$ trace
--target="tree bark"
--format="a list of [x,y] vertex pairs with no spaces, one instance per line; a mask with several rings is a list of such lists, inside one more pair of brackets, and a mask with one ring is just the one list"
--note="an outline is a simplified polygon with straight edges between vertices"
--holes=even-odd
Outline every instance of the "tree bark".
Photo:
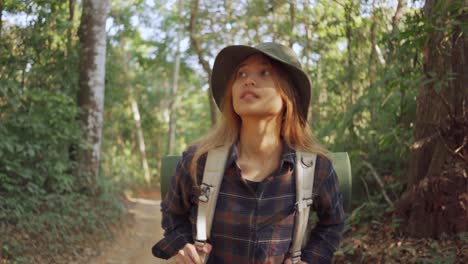
[[[367,76],[368,74],[369,88],[370,86],[371,88],[375,81],[374,74],[374,66],[375,56],[376,36],[376,32],[378,17],[377,19],[375,1],[376,0],[372,1],[372,14],[371,19],[372,21],[370,29],[370,50]],[[371,111],[372,114],[375,111]]]
[[2,22],[3,16],[4,4],[4,0],[0,0],[0,40],[2,36],[3,20]]
[[134,119],[137,135],[138,144],[141,157],[142,161],[142,164],[144,172],[144,178],[147,185],[149,186],[151,182],[151,175],[146,155],[146,148],[143,131],[141,125],[141,119],[139,111],[138,104],[133,94],[133,87],[132,89],[130,85],[129,87],[130,101]]
[[296,9],[294,1],[291,1],[289,4],[289,15],[290,23],[289,42],[289,46],[292,50],[295,40],[295,36],[296,36],[295,32],[296,16]]
[[106,37],[105,24],[110,5],[110,0],[83,0],[82,5],[83,10],[81,20],[79,31],[80,52],[78,106],[81,108],[81,119],[85,140],[91,147],[80,150],[78,154],[78,173],[86,177],[86,187],[93,191],[96,185],[96,181],[99,171],[100,151],[103,121],[104,99],[105,77],[106,47]]
[[448,24],[453,20],[465,21],[468,17],[466,11],[462,11],[458,14],[449,14],[446,8],[457,1],[447,0],[442,8],[435,9],[439,1],[433,0],[427,0],[424,9],[425,22],[429,24],[436,23],[438,27],[447,27],[443,30],[427,32],[428,39],[423,51],[423,71],[426,78],[425,84],[419,87],[419,94],[417,98],[417,109],[415,127],[415,143],[412,147],[412,154],[408,176],[408,186],[398,205],[397,216],[405,221],[405,231],[414,236],[421,237],[438,237],[443,233],[450,234],[467,231],[468,217],[467,207],[468,197],[466,192],[468,160],[468,90],[465,86],[468,82],[468,38],[462,32],[460,26]]
[[196,18],[198,12],[199,0],[194,0],[192,6],[190,20],[189,28],[191,44],[198,56],[199,62],[208,76],[209,84],[208,95],[208,99],[210,108],[211,120],[211,124],[214,125],[216,121],[217,111],[214,100],[211,95],[212,95],[211,88],[212,90],[211,84],[211,80],[212,72],[210,67],[208,61],[204,59],[203,52],[201,48],[197,38],[195,34],[195,30]]
[[69,57],[72,52],[72,47],[73,29],[73,25],[75,10],[76,0],[69,0],[69,17],[68,19],[69,23],[69,27],[67,31],[67,48],[66,52],[67,52],[66,56]]
[[[392,25],[391,31],[391,35],[394,36],[399,32],[399,22],[400,24],[403,9],[406,4],[407,3],[403,0],[398,0],[394,15],[392,17],[392,21],[391,25]],[[395,47],[398,44],[394,42],[396,41],[392,39],[389,43],[389,51],[387,54],[387,61],[389,61],[389,62],[393,59],[394,55]]]
[[177,0],[178,11],[179,27],[177,32],[175,60],[175,64],[173,76],[173,83],[171,93],[170,109],[169,132],[169,142],[168,147],[167,154],[172,154],[174,151],[176,140],[176,122],[177,118],[176,114],[177,106],[177,100],[178,84],[180,64],[180,43],[182,39],[182,8],[182,0]]
[[[353,53],[353,31],[354,21],[353,17],[354,1],[350,0],[344,4],[345,26],[345,33],[347,41],[347,82],[347,90],[349,94],[343,93],[344,95],[349,96],[343,100],[347,101],[346,108],[349,108],[355,104],[356,99],[354,85],[355,69]],[[348,131],[352,141],[357,141],[358,137],[355,131],[354,118],[350,118],[349,124],[347,126]]]
[[352,16],[353,6],[353,1],[349,1],[344,5],[345,21],[345,31],[347,43],[347,88],[350,93],[348,106],[354,104],[354,92],[353,88],[354,70],[353,58],[352,41],[352,28],[353,20]]

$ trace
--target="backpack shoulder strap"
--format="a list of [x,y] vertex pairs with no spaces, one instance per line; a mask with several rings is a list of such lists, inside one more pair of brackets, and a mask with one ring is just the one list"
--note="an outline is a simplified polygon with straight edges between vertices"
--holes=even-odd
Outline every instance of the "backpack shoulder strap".
[[316,160],[317,156],[315,153],[299,152],[296,152],[296,165],[295,169],[296,185],[296,205],[295,220],[292,241],[290,252],[292,263],[298,263],[301,258],[301,248],[309,218],[309,214],[313,201],[312,195]]
[[229,145],[225,145],[213,149],[208,152],[201,185],[200,186],[200,192],[196,225],[195,244],[201,246],[205,244],[210,235],[213,218],[220,187],[224,173],[226,160],[228,155],[229,149]]

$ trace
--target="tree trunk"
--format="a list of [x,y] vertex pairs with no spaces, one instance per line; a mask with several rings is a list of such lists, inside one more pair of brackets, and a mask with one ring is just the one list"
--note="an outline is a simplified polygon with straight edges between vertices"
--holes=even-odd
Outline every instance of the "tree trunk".
[[129,86],[130,99],[132,111],[133,113],[136,130],[139,149],[142,161],[142,164],[144,172],[144,178],[147,185],[149,186],[151,182],[151,175],[146,155],[146,148],[144,138],[143,131],[141,127],[141,120],[137,101],[135,100],[131,86]]
[[69,17],[68,19],[69,23],[69,27],[67,31],[67,44],[66,57],[70,56],[70,54],[72,53],[72,49],[73,29],[73,25],[75,10],[76,0],[69,0]]
[[2,22],[3,16],[4,4],[4,0],[0,0],[0,38],[1,40],[2,34],[3,20]]
[[105,24],[110,5],[110,0],[82,0],[83,9],[79,32],[80,48],[79,83],[78,104],[81,109],[81,120],[85,139],[91,148],[82,149],[78,155],[78,170],[80,174],[86,177],[85,187],[91,190],[95,188],[97,178],[99,170],[100,151],[103,121],[105,77],[106,47],[106,37]]
[[444,233],[449,234],[467,231],[468,213],[466,206],[468,202],[468,196],[466,191],[467,181],[468,155],[468,90],[465,86],[468,82],[468,38],[463,34],[459,25],[450,24],[449,21],[467,21],[468,17],[466,11],[456,11],[451,14],[447,11],[447,7],[453,4],[454,0],[447,0],[444,6],[436,8],[439,1],[433,0],[427,0],[424,9],[425,23],[436,23],[435,27],[445,27],[445,29],[426,33],[428,40],[424,47],[423,70],[426,80],[425,84],[419,87],[415,128],[415,142],[412,147],[412,154],[408,177],[408,186],[398,205],[397,216],[405,222],[405,231],[411,235],[418,237],[437,237]]
[[[195,34],[195,29],[196,17],[198,12],[199,0],[194,0],[192,5],[189,28],[191,44],[198,56],[199,61],[203,68],[207,74],[209,82],[211,81],[212,72],[208,62],[204,58],[200,45],[197,38]],[[216,121],[217,111],[214,100],[211,95],[212,94],[211,90],[212,88],[210,83],[208,91],[207,96],[208,94],[208,99],[210,108],[211,118],[211,124],[214,125]]]
[[289,4],[289,17],[290,21],[289,43],[289,47],[292,49],[295,42],[295,38],[296,34],[295,32],[296,14],[296,10],[294,1],[291,1]]
[[[347,96],[347,100],[343,100],[348,102],[346,104],[346,109],[348,109],[354,105],[357,97],[355,94],[354,84],[355,70],[354,59],[353,42],[353,30],[354,22],[353,15],[354,5],[354,1],[350,0],[344,4],[345,24],[345,33],[347,41],[347,82],[347,90],[349,94],[343,92],[343,95]],[[354,122],[354,118],[351,117],[349,123],[347,127],[352,142],[355,142],[358,138],[355,129]]]
[[177,106],[177,100],[178,84],[180,64],[180,43],[182,39],[182,31],[183,27],[182,20],[182,0],[177,0],[178,11],[179,27],[177,32],[175,60],[175,67],[173,77],[173,82],[170,99],[171,100],[170,107],[169,135],[169,141],[167,154],[173,154],[175,146],[176,140],[176,122],[177,118],[176,114]]
[[[376,30],[378,22],[378,16],[377,18],[376,11],[375,1],[376,0],[372,1],[372,14],[371,19],[372,21],[370,29],[370,50],[368,66],[367,75],[369,83],[369,88],[370,86],[371,88],[375,81],[374,74],[374,64],[375,58],[376,34]],[[375,112],[371,111],[371,114]]]

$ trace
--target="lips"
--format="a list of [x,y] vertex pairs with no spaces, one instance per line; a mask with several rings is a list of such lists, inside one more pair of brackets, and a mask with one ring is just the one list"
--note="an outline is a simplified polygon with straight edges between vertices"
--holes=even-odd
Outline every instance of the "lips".
[[259,96],[255,93],[251,91],[246,91],[242,93],[240,97],[240,99],[251,98],[251,97],[255,98],[259,98]]

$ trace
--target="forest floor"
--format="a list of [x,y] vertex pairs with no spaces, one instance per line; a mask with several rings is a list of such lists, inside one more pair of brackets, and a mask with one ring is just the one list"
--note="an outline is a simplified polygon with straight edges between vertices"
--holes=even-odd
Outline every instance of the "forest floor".
[[152,246],[163,236],[163,232],[160,226],[161,222],[160,204],[161,200],[159,191],[148,191],[141,190],[128,197],[129,216],[131,220],[129,225],[123,227],[111,241],[107,241],[102,244],[98,250],[100,254],[82,263],[97,264],[143,264],[174,263],[171,261],[165,261],[154,257],[151,252]]
[[419,239],[402,236],[392,230],[390,216],[382,221],[374,221],[354,227],[349,231],[344,234],[340,248],[335,255],[334,263],[354,263],[385,264],[389,263],[418,264],[464,264],[468,263],[468,235],[464,233],[454,236],[441,238],[437,240],[428,238],[423,238]]

